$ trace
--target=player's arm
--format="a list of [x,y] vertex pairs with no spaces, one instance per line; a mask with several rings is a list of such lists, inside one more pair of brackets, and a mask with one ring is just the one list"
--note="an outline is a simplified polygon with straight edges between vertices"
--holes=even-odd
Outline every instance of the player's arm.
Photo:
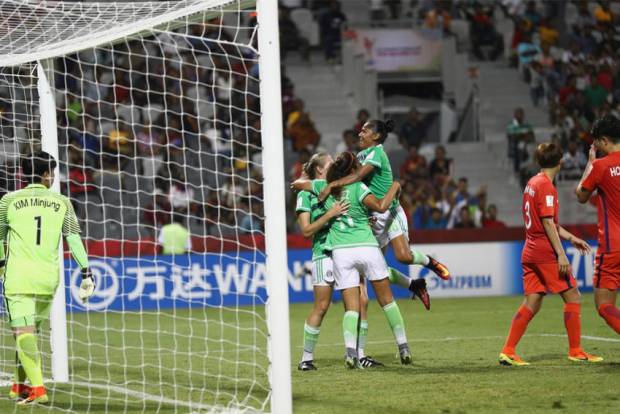
[[341,187],[361,181],[367,176],[374,171],[375,166],[371,164],[364,164],[353,173],[347,176],[334,181],[330,183],[322,190],[318,196],[319,201],[323,201],[330,195],[333,188]]
[[85,249],[80,236],[80,228],[72,204],[67,200],[65,200],[67,208],[63,223],[63,234],[74,259],[82,271],[82,280],[79,291],[80,298],[86,303],[89,297],[93,295],[95,288],[95,283],[94,278],[89,268],[88,256]]
[[561,226],[558,226],[558,230],[560,238],[568,241],[582,254],[591,253],[591,248],[585,240],[581,239],[568,231]]
[[570,270],[570,265],[561,243],[559,234],[558,229],[552,217],[542,217],[542,224],[546,234],[558,258],[558,262],[560,273],[567,274]]
[[307,179],[302,177],[298,179],[290,184],[290,189],[297,192],[302,191],[306,191],[311,192],[312,190],[312,180]]
[[314,222],[310,223],[310,213],[305,211],[298,214],[297,220],[303,236],[307,238],[311,237],[329,223],[330,220],[334,218],[347,213],[350,204],[343,202],[336,202],[327,212]]
[[596,149],[594,145],[591,145],[589,152],[588,161],[585,168],[581,179],[575,191],[579,203],[585,204],[590,198],[595,188],[595,182],[596,178],[594,174],[592,174],[593,170],[593,164],[596,157]]
[[8,222],[7,217],[8,203],[6,197],[3,197],[0,201],[0,277],[4,276],[4,268],[6,263],[5,248],[5,242],[8,231]]
[[382,213],[388,210],[389,207],[400,190],[400,184],[398,181],[394,181],[386,194],[383,198],[379,199],[368,191],[362,194],[363,198],[363,204],[370,209],[374,211],[377,211]]

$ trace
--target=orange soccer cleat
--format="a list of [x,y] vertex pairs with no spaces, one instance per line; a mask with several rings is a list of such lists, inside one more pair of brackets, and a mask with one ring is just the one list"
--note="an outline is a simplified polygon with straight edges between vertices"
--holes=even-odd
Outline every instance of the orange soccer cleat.
[[29,385],[23,384],[13,383],[10,391],[9,395],[11,399],[23,399],[28,397],[31,391],[31,387]]
[[586,352],[582,350],[577,350],[579,351],[569,353],[568,358],[570,361],[581,362],[592,362],[594,363],[603,361],[602,357],[586,353]]
[[37,387],[32,387],[30,393],[27,398],[18,401],[17,404],[20,405],[43,404],[47,403],[49,401],[46,390],[44,386]]
[[431,256],[427,256],[429,259],[429,263],[426,267],[431,270],[439,277],[444,280],[449,280],[450,278],[450,273],[447,267],[432,257]]

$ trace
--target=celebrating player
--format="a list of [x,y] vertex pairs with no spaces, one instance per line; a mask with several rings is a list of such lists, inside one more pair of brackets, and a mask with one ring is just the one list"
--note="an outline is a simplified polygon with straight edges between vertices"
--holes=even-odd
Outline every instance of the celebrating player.
[[540,309],[546,292],[559,293],[564,301],[564,318],[569,344],[568,358],[573,361],[599,362],[602,358],[587,353],[581,348],[580,295],[567,257],[562,246],[560,238],[567,240],[583,254],[590,251],[589,245],[558,225],[559,203],[553,181],[561,167],[562,149],[554,143],[539,144],[535,155],[541,171],[529,180],[523,195],[522,210],[526,233],[526,241],[522,253],[522,263],[525,300],[514,316],[508,336],[499,357],[500,364],[517,366],[530,365],[515,354],[516,347],[527,328],[529,322]]
[[[71,202],[64,196],[49,190],[53,182],[56,162],[48,153],[41,151],[23,159],[22,172],[29,185],[24,189],[6,194],[0,201],[0,268],[4,268],[4,283],[3,287],[9,321],[16,341],[16,366],[14,382],[10,392],[11,398],[18,398],[17,404],[23,405],[49,402],[43,382],[40,356],[35,335],[39,330],[42,322],[48,318],[53,297],[59,282],[58,246],[62,232],[76,262],[82,270],[82,280],[79,293],[81,299],[86,300],[95,292],[94,280],[88,268],[88,259],[79,235],[80,230]],[[8,235],[8,256],[4,251],[4,242]],[[30,379],[30,386],[25,384],[26,379]]]
[[[612,115],[608,115],[595,122],[592,131],[594,142],[589,153],[589,158],[581,181],[576,190],[576,194],[580,203],[587,203],[595,189],[598,194],[598,248],[595,261],[594,284],[594,292],[595,304],[599,314],[616,333],[620,334],[620,310],[616,305],[617,292],[620,287],[620,121]],[[596,150],[606,154],[603,158],[596,160]]]
[[[301,191],[297,196],[296,210],[298,223],[305,237],[313,237],[312,252],[312,274],[314,297],[314,305],[304,325],[304,350],[298,369],[304,371],[317,369],[314,365],[314,349],[318,340],[321,324],[331,302],[334,279],[332,259],[325,254],[324,247],[330,224],[334,218],[347,213],[349,205],[339,202],[334,203],[330,209],[326,210],[323,203],[319,203],[315,194],[310,191]],[[358,356],[360,365],[365,368],[382,365],[369,356],[365,355],[365,347],[368,331],[367,311],[368,307],[368,297],[365,283],[362,279],[360,286],[360,324],[358,336]],[[331,156],[325,153],[316,153],[304,166],[304,176],[311,180],[319,179],[324,180],[328,169],[333,160]],[[428,303],[428,292],[418,283],[413,285],[418,289],[413,293],[422,298],[424,303]]]
[[[389,273],[386,263],[368,222],[368,210],[386,211],[389,207],[400,189],[399,183],[392,183],[382,200],[375,197],[364,183],[358,182],[341,187],[334,187],[331,195],[327,200],[328,205],[338,202],[346,202],[349,206],[347,213],[336,218],[330,227],[324,249],[331,252],[334,265],[335,288],[342,291],[342,295],[345,306],[345,312],[343,320],[343,330],[346,350],[345,363],[350,368],[358,367],[357,340],[357,330],[360,314],[360,276],[364,276],[371,282],[379,303],[384,311],[399,348],[401,364],[411,364],[411,356],[405,332],[403,319],[398,306],[393,297],[388,281]],[[335,162],[331,164],[327,172],[327,183],[322,180],[312,180],[313,192],[317,194],[330,183],[345,177],[359,168],[359,163],[353,154],[346,152],[339,155]]]
[[[361,151],[357,154],[362,166],[353,173],[329,184],[319,195],[319,200],[323,200],[336,188],[362,181],[368,186],[373,195],[379,198],[385,197],[393,181],[391,166],[382,144],[393,129],[393,122],[389,120],[385,122],[378,120],[372,120],[365,123],[359,135]],[[410,247],[407,216],[396,199],[386,212],[371,212],[374,222],[372,228],[381,248],[385,250],[386,246],[391,243],[397,260],[405,264],[413,264],[422,265],[433,271],[441,278],[445,280],[451,278],[448,268],[433,258],[421,252]],[[403,275],[390,272],[390,281],[408,289],[413,281]]]

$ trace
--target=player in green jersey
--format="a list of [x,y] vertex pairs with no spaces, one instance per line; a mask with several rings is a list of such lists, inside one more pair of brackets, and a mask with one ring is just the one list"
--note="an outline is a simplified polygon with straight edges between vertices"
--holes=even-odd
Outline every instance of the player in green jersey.
[[[361,181],[367,185],[375,196],[379,198],[384,197],[393,181],[391,166],[382,144],[393,129],[393,122],[389,120],[385,122],[378,120],[372,120],[365,123],[359,135],[361,151],[357,154],[362,166],[350,175],[330,183],[319,195],[319,200],[324,200],[335,188]],[[450,273],[447,267],[428,255],[412,248],[409,243],[408,221],[407,216],[396,199],[385,213],[372,212],[374,223],[372,228],[381,248],[385,251],[386,245],[391,244],[397,260],[404,264],[424,265],[445,280],[450,279]],[[391,274],[392,281],[408,289],[412,281],[403,275]]]
[[[378,301],[384,311],[397,343],[402,364],[411,364],[411,356],[405,332],[403,319],[397,304],[394,300],[389,283],[389,271],[376,239],[370,227],[368,216],[369,210],[382,212],[387,210],[400,190],[399,182],[393,182],[383,198],[377,199],[365,184],[358,182],[341,187],[334,187],[332,193],[326,201],[328,207],[337,202],[346,202],[349,206],[347,213],[337,217],[330,227],[324,249],[331,253],[334,264],[335,288],[341,291],[345,307],[345,313],[343,319],[343,331],[346,351],[345,360],[346,366],[350,368],[358,367],[357,341],[358,337],[358,324],[361,310],[360,297],[360,277],[363,276],[371,282]],[[317,194],[330,183],[339,180],[359,168],[359,163],[352,153],[346,152],[340,155],[327,171],[327,181],[319,180],[312,181],[313,192]]]
[[[6,194],[0,201],[0,269],[4,277],[3,289],[8,317],[16,342],[16,366],[14,382],[10,392],[11,398],[18,398],[18,404],[46,403],[48,399],[42,376],[41,363],[36,336],[43,321],[48,318],[53,298],[59,283],[59,258],[58,251],[61,234],[65,237],[74,258],[82,270],[82,281],[79,292],[80,298],[85,301],[94,293],[95,283],[88,267],[88,259],[79,235],[80,229],[72,206],[67,197],[49,190],[54,180],[55,160],[46,152],[40,151],[25,158],[22,163],[22,172],[29,185],[23,189]],[[8,253],[5,257],[5,239]],[[30,382],[29,386],[25,384],[27,378]]]
[[[314,349],[317,344],[323,319],[331,303],[334,280],[332,259],[324,253],[324,247],[329,229],[329,224],[337,217],[347,212],[348,204],[336,202],[328,211],[323,203],[319,203],[315,194],[310,191],[300,191],[297,196],[296,214],[298,224],[304,236],[313,238],[312,251],[312,264],[311,271],[313,283],[314,305],[304,324],[304,350],[298,369],[304,371],[315,370],[314,359]],[[365,368],[383,365],[364,353],[368,330],[367,311],[369,301],[365,283],[361,279],[360,284],[360,326],[358,340],[358,356],[360,365]],[[331,156],[325,153],[316,153],[304,166],[304,178],[312,180],[324,180],[326,172],[333,160]]]

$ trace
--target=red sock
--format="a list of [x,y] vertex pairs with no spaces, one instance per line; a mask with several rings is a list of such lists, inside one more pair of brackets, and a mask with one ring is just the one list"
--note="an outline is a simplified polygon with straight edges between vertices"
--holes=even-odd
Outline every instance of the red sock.
[[521,305],[514,317],[512,321],[511,327],[502,352],[510,355],[515,353],[515,349],[518,343],[525,332],[530,321],[533,317],[533,312],[524,305]]
[[608,325],[620,335],[620,311],[617,307],[610,303],[606,304],[602,304],[598,309],[599,315],[604,318]]
[[565,303],[564,308],[564,321],[569,343],[569,353],[573,353],[581,351],[580,342],[581,331],[580,316],[580,303]]

